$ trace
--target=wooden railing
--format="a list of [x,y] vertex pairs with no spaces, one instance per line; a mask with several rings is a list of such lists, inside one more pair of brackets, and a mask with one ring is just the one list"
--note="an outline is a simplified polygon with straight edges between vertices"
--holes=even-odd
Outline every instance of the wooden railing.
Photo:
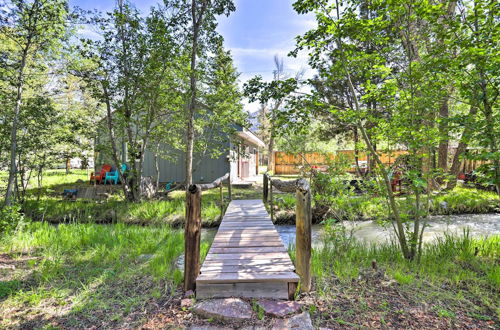
[[224,216],[225,206],[223,192],[223,181],[228,180],[228,188],[229,200],[231,200],[231,186],[229,173],[226,173],[225,175],[208,184],[196,184],[190,185],[187,191],[185,233],[185,249],[184,272],[184,290],[186,291],[195,289],[196,279],[200,270],[200,252],[201,230],[201,196],[203,191],[220,187],[221,218]]
[[266,173],[263,178],[263,202],[269,205],[271,218],[274,223],[274,208],[273,187],[282,192],[296,193],[296,253],[295,264],[297,273],[301,279],[301,292],[309,292],[311,287],[311,260],[312,220],[311,197],[310,186],[307,180],[303,178],[295,180],[285,181],[274,179]]

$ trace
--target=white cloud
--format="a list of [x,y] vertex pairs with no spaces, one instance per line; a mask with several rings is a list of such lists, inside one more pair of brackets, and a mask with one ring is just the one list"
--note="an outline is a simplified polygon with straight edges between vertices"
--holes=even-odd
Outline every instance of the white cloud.
[[82,26],[77,29],[76,34],[80,37],[86,38],[94,40],[102,39],[102,36],[93,29],[92,27],[88,26]]

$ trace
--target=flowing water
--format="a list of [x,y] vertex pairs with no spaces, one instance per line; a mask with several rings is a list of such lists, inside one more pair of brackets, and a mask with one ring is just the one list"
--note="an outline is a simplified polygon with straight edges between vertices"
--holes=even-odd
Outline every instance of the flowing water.
[[[475,214],[440,216],[431,216],[424,233],[424,242],[431,242],[446,233],[461,234],[467,228],[472,236],[488,236],[500,234],[500,213],[492,214]],[[384,226],[374,221],[356,221],[354,222],[344,222],[347,229],[352,230],[355,238],[362,242],[369,244],[386,242],[395,239],[393,228],[389,225]],[[285,246],[287,246],[295,244],[295,225],[278,225],[276,228]],[[321,236],[323,229],[323,225],[312,225],[312,239],[313,245],[318,245],[321,240]],[[202,229],[202,239],[212,240],[217,230],[215,227],[214,229]]]
[[[493,214],[476,214],[441,216],[431,216],[424,233],[424,242],[431,242],[438,237],[442,237],[445,233],[462,235],[464,230],[468,229],[471,236],[483,236],[500,235],[500,213]],[[383,226],[374,221],[357,221],[353,222],[344,222],[347,229],[353,231],[353,236],[361,242],[369,244],[374,244],[388,242],[395,239],[395,235],[391,226]],[[277,225],[276,228],[285,246],[287,247],[295,244],[295,225]],[[323,232],[323,225],[312,225],[312,242],[313,246],[319,246],[321,243],[321,236]],[[217,231],[217,227],[208,229],[202,229],[202,240],[212,241]],[[182,270],[184,266],[184,257],[182,254],[177,262],[177,266]]]

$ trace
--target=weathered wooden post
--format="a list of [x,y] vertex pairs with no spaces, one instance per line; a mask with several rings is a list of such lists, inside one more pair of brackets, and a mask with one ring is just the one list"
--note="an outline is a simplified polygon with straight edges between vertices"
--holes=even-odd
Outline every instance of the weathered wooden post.
[[269,176],[269,198],[270,214],[272,222],[274,223],[274,214],[273,197],[273,187],[272,180]]
[[267,173],[264,173],[263,176],[263,202],[266,203],[268,202],[268,180]]
[[228,191],[229,201],[232,201],[232,196],[231,181],[230,170],[228,173]]
[[197,185],[191,185],[187,192],[186,218],[185,229],[185,249],[184,272],[184,291],[195,290],[196,279],[199,273],[200,267],[200,248],[201,226],[201,188]]
[[228,190],[229,202],[232,201],[232,197],[231,180],[231,157],[229,154],[227,158],[228,162],[228,169],[229,169],[227,174]]
[[312,222],[311,197],[310,188],[308,182],[304,179],[297,180],[296,193],[296,264],[297,272],[301,279],[301,283],[300,287],[302,292],[309,292],[311,287],[311,228]]
[[221,182],[220,189],[220,202],[221,218],[221,220],[224,214],[224,202],[223,189],[223,185]]

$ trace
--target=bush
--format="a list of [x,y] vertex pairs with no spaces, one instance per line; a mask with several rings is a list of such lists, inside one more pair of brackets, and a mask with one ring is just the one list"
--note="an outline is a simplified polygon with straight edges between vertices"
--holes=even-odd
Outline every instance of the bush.
[[4,207],[0,209],[0,236],[3,237],[7,236],[20,227],[23,227],[26,222],[24,214],[20,212],[20,206],[16,205],[12,206]]
[[438,196],[433,200],[431,212],[434,214],[448,214],[471,213],[481,213],[498,212],[500,209],[500,197],[495,193],[482,190],[456,187],[456,188],[444,195]]

